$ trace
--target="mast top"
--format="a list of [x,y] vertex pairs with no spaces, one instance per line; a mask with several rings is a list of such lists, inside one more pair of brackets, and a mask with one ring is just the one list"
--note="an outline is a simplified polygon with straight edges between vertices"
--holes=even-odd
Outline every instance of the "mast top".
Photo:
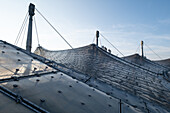
[[142,49],[141,53],[142,51],[142,57],[144,57],[143,48],[144,43],[145,42],[141,41],[141,51]]
[[97,29],[96,34],[96,44],[98,47],[98,41],[99,35],[99,31]]
[[31,52],[32,44],[32,26],[33,16],[35,15],[34,10],[35,12],[35,5],[31,3],[30,2],[29,8],[29,12],[28,10],[29,14],[29,19],[28,32],[27,36],[26,49],[28,52]]
[[35,12],[34,14],[35,9],[35,5],[31,3],[30,2],[29,9],[29,14],[30,16],[34,16]]

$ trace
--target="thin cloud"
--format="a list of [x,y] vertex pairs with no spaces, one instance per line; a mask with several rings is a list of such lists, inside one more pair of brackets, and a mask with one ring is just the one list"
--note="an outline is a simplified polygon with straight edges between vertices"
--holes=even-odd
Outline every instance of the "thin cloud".
[[170,24],[170,18],[168,19],[159,20],[158,22],[162,24]]
[[[100,34],[101,33],[117,48],[122,52],[125,56],[130,55],[135,53],[139,45],[141,40],[143,40],[147,42],[145,43],[151,43],[146,41],[152,40],[152,42],[156,41],[155,44],[150,44],[149,47],[150,47],[159,55],[164,59],[164,58],[168,58],[170,56],[169,52],[170,53],[169,45],[164,45],[160,46],[159,40],[160,40],[162,44],[170,40],[170,34],[164,34],[162,35],[154,33],[155,32],[151,33],[150,34],[149,29],[152,29],[152,26],[142,25],[141,23],[141,29],[148,29],[148,32],[133,30],[137,25],[133,25],[129,24],[130,25],[118,25],[118,26],[106,31],[104,30],[100,30]],[[70,41],[73,45],[73,47],[78,47],[92,43],[92,42],[95,37],[95,33],[97,29],[94,27],[87,29],[77,29],[73,30],[70,34],[66,37],[71,37],[73,38],[71,39],[75,41]],[[101,40],[101,44],[112,50],[112,52],[113,54],[121,56],[118,52],[101,37],[100,40]],[[154,56],[152,52],[150,50],[146,48],[145,51],[148,58],[153,59],[158,59],[158,58]],[[134,28],[130,31],[125,29],[129,27]],[[122,29],[117,29],[117,28],[121,28]],[[81,41],[80,43],[80,39],[81,37]],[[153,28],[155,28],[154,26]]]
[[122,31],[137,31],[144,32],[142,31],[147,32],[148,30],[148,32],[152,31],[156,31],[158,29],[157,26],[153,25],[141,24],[114,24],[113,23],[112,28],[115,29]]
[[161,39],[170,40],[170,34],[166,35],[157,35],[151,34],[145,37],[147,40],[148,38],[151,39]]
[[[166,42],[170,40],[170,34],[167,34],[159,35],[155,33],[145,32],[138,31],[134,30],[135,31],[129,31],[129,33],[126,29],[126,27],[131,27],[135,28],[135,25],[119,25],[116,27],[115,25],[112,31],[103,31],[105,36],[107,37],[109,41],[113,42],[113,43],[125,56],[130,55],[136,52],[136,48],[137,49],[139,45],[141,40],[146,40],[146,44],[149,40],[155,41],[154,40],[156,41],[155,44],[150,45],[151,50],[152,49],[159,55],[164,59],[165,58],[169,58],[170,56],[170,46],[166,45],[166,46],[164,45],[160,46],[160,43],[158,43],[160,40],[163,45],[163,42]],[[158,59],[157,56],[153,55],[154,53],[147,48],[146,47],[145,51],[148,57],[149,58],[154,59]],[[143,30],[146,25],[148,29],[153,27],[148,27],[146,24],[143,28]],[[116,51],[114,50],[113,50],[114,52]],[[117,29],[120,28],[122,29]],[[122,30],[123,29],[125,30]]]

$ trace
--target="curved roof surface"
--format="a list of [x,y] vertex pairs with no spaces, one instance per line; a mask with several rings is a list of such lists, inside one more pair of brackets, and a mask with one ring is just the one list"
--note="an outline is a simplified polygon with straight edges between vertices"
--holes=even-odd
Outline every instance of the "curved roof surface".
[[164,71],[170,70],[170,68],[166,66],[159,64],[156,62],[150,60],[145,57],[142,57],[138,54],[135,54],[128,56],[122,58],[128,61],[132,62],[144,67],[150,69],[148,70],[154,71],[160,73]]
[[155,61],[155,62],[168,67],[170,68],[170,59],[163,59],[165,60],[161,60]]
[[[49,60],[44,60],[45,58],[36,55],[28,52],[22,49],[0,40],[0,69],[1,73],[0,82],[0,96],[2,101],[0,103],[0,112],[6,112],[10,113],[11,112],[15,113],[22,112],[49,112],[56,113],[54,112],[65,113],[101,113],[106,112],[108,113],[119,112],[120,100],[112,97],[101,91],[84,83],[79,80],[69,76],[66,71],[60,71],[60,69],[50,65],[48,66]],[[127,110],[129,113],[139,111],[141,111],[136,108],[131,107],[133,106],[125,104],[122,109]],[[74,73],[73,74],[78,76],[78,74]],[[42,60],[43,58],[44,62]]]
[[[28,53],[28,52],[20,48],[3,41],[0,41],[0,51],[1,49],[0,58],[1,58],[0,63],[1,76],[0,81],[0,95],[1,99],[0,106],[1,108],[0,112],[35,112],[59,112],[68,113],[72,112],[77,113],[101,113],[105,112],[109,113],[126,111],[127,113],[146,112],[169,112],[169,108],[160,104],[156,104],[149,101],[129,92],[127,88],[126,84],[122,84],[115,81],[112,85],[113,79],[108,80],[102,77],[98,80],[97,76],[93,77],[76,71],[65,66],[32,53]],[[109,77],[107,74],[105,77]]]
[[[123,96],[121,98],[131,104],[135,107],[136,105],[137,107],[142,109],[142,108],[144,104],[140,104],[138,103],[143,103],[144,100],[145,101],[153,103],[153,101],[157,105],[161,106],[166,109],[169,109],[170,103],[169,105],[170,97],[169,99],[170,93],[170,89],[169,82],[163,78],[162,73],[153,70],[149,70],[137,64],[132,63],[115,56],[94,45],[91,45],[83,47],[74,49],[58,51],[51,51],[40,47],[34,52],[37,54],[54,61],[58,64],[61,64],[69,68],[78,72],[80,72],[100,82],[105,83],[111,87],[112,87],[111,91],[102,87],[101,83],[97,85],[96,88],[104,91],[108,94],[112,96],[119,97],[118,94],[120,94]],[[122,95],[124,94],[119,92],[123,91],[126,92],[126,95]],[[88,85],[88,82],[92,80],[91,79],[86,82]],[[150,108],[148,108],[152,111],[154,109]],[[136,103],[134,105],[134,101],[135,99]],[[140,102],[140,100],[142,98],[142,102]],[[120,93],[115,93],[118,92]]]

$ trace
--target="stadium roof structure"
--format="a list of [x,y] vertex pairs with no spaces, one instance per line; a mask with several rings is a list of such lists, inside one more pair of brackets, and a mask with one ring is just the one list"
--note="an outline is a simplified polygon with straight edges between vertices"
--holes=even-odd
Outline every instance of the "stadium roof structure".
[[156,62],[150,60],[145,57],[143,57],[138,54],[135,54],[128,56],[122,58],[128,61],[132,62],[141,66],[148,69],[148,70],[159,73],[161,74],[163,71],[167,71],[170,70],[170,67],[169,67],[165,65],[160,64]]
[[[2,101],[0,103],[0,112],[59,112],[68,113],[72,112],[77,113],[81,112],[84,113],[101,113],[105,112],[110,113],[115,112],[119,113],[124,112],[128,113],[145,112],[165,112],[169,113],[169,82],[160,75],[156,75],[156,74],[139,67],[136,67],[132,64],[107,52],[93,44],[91,45],[80,48],[67,50],[63,51],[55,52],[44,50],[40,46],[36,51],[40,50],[44,57],[40,56],[8,43],[4,41],[0,41],[0,69],[1,73],[0,78],[0,94]],[[58,60],[48,60],[45,55],[49,55],[52,58],[58,58]],[[75,66],[79,67],[77,70]],[[60,63],[56,62],[60,60]],[[88,69],[85,69],[87,65]]]
[[[145,113],[170,113],[170,89],[169,78],[170,70],[165,66],[160,65],[142,57],[142,61],[139,55],[134,61],[132,57],[120,58],[103,49],[98,46],[99,31],[96,32],[97,43],[78,48],[73,48],[64,38],[49,22],[36,8],[34,4],[30,4],[28,12],[21,28],[20,34],[29,17],[28,33],[27,37],[26,50],[1,40],[0,41],[0,97],[2,101],[0,101],[0,112],[6,113],[31,112],[50,113],[48,112],[57,113],[136,113],[140,112]],[[39,46],[34,53],[31,52],[32,44],[32,22],[35,9],[39,13],[72,49],[56,51],[51,51]],[[17,44],[20,37],[17,37],[15,44]],[[129,58],[132,60],[124,60]]]
[[46,49],[42,47],[38,47],[35,52],[37,54],[41,56],[51,60],[57,63],[57,64],[61,64],[77,72],[83,73],[85,75],[89,76],[88,80],[83,82],[85,83],[96,88],[96,89],[100,90],[113,97],[120,99],[128,104],[132,105],[134,108],[138,108],[142,112],[169,112],[169,104],[170,86],[169,82],[164,75],[165,69],[168,73],[168,68],[162,67],[162,71],[154,71],[154,69],[148,69],[143,66],[128,61],[118,57],[106,51],[99,47],[94,44],[86,46],[80,48],[64,50],[56,51],[51,51]]
[[[0,103],[1,108],[0,112],[61,112],[68,113],[72,112],[76,113],[83,112],[99,113],[108,112],[124,112],[128,113],[145,112],[169,112],[169,83],[162,75],[156,74],[146,70],[145,68],[138,67],[109,53],[93,44],[85,47],[56,52],[48,51],[40,47],[39,47],[35,53],[40,52],[43,57],[27,51],[4,41],[0,41],[0,69],[1,73],[0,78],[0,94],[2,101]],[[49,55],[49,59],[45,58]]]
[[[120,100],[109,95],[93,87],[81,82],[90,79],[83,75],[61,66],[56,65],[49,60],[42,57],[36,55],[18,47],[10,44],[4,41],[0,41],[0,51],[1,49],[0,58],[0,69],[1,73],[0,78],[0,95],[1,99],[0,106],[1,107],[0,112],[12,113],[17,112],[41,112],[78,113],[101,113],[106,112],[108,113],[119,112],[120,108]],[[137,110],[128,104],[123,105],[123,109],[130,113]]]
[[155,62],[165,66],[170,68],[170,59],[162,59],[164,60],[159,60],[155,61]]

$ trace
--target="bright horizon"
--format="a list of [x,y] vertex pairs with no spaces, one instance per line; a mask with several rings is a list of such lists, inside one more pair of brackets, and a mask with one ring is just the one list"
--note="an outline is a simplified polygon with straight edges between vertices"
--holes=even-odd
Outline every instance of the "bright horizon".
[[[15,2],[11,0],[5,1],[5,0],[1,0],[0,9],[1,18],[0,21],[0,35],[1,39],[10,43],[14,44],[15,40],[23,22],[25,16],[28,11],[28,7],[30,3],[36,4],[34,5],[64,37],[74,48],[80,47],[91,44],[95,36],[96,30],[98,30],[117,48],[126,56],[134,54],[137,50],[138,54],[139,52],[138,48],[141,40],[155,52],[163,59],[170,58],[170,1],[166,0],[163,1],[159,0],[143,0],[139,1],[133,0],[110,0],[106,1],[102,0],[85,0],[87,1],[79,0],[68,1],[64,0],[50,0],[46,1],[26,0]],[[71,49],[61,38],[42,18],[35,10],[35,15],[38,32],[40,43],[40,45],[47,49],[52,50],[56,50]],[[99,44],[101,47],[101,44],[112,50],[112,54],[122,57],[114,48],[101,37],[99,37]],[[146,57],[152,60],[160,60],[148,47],[144,46],[144,53]],[[33,44],[32,53],[38,45],[36,33],[34,23],[33,26]],[[22,35],[20,41],[17,46],[24,48],[26,43],[27,31],[26,30],[24,37],[23,44],[21,45],[22,40],[23,36]]]

